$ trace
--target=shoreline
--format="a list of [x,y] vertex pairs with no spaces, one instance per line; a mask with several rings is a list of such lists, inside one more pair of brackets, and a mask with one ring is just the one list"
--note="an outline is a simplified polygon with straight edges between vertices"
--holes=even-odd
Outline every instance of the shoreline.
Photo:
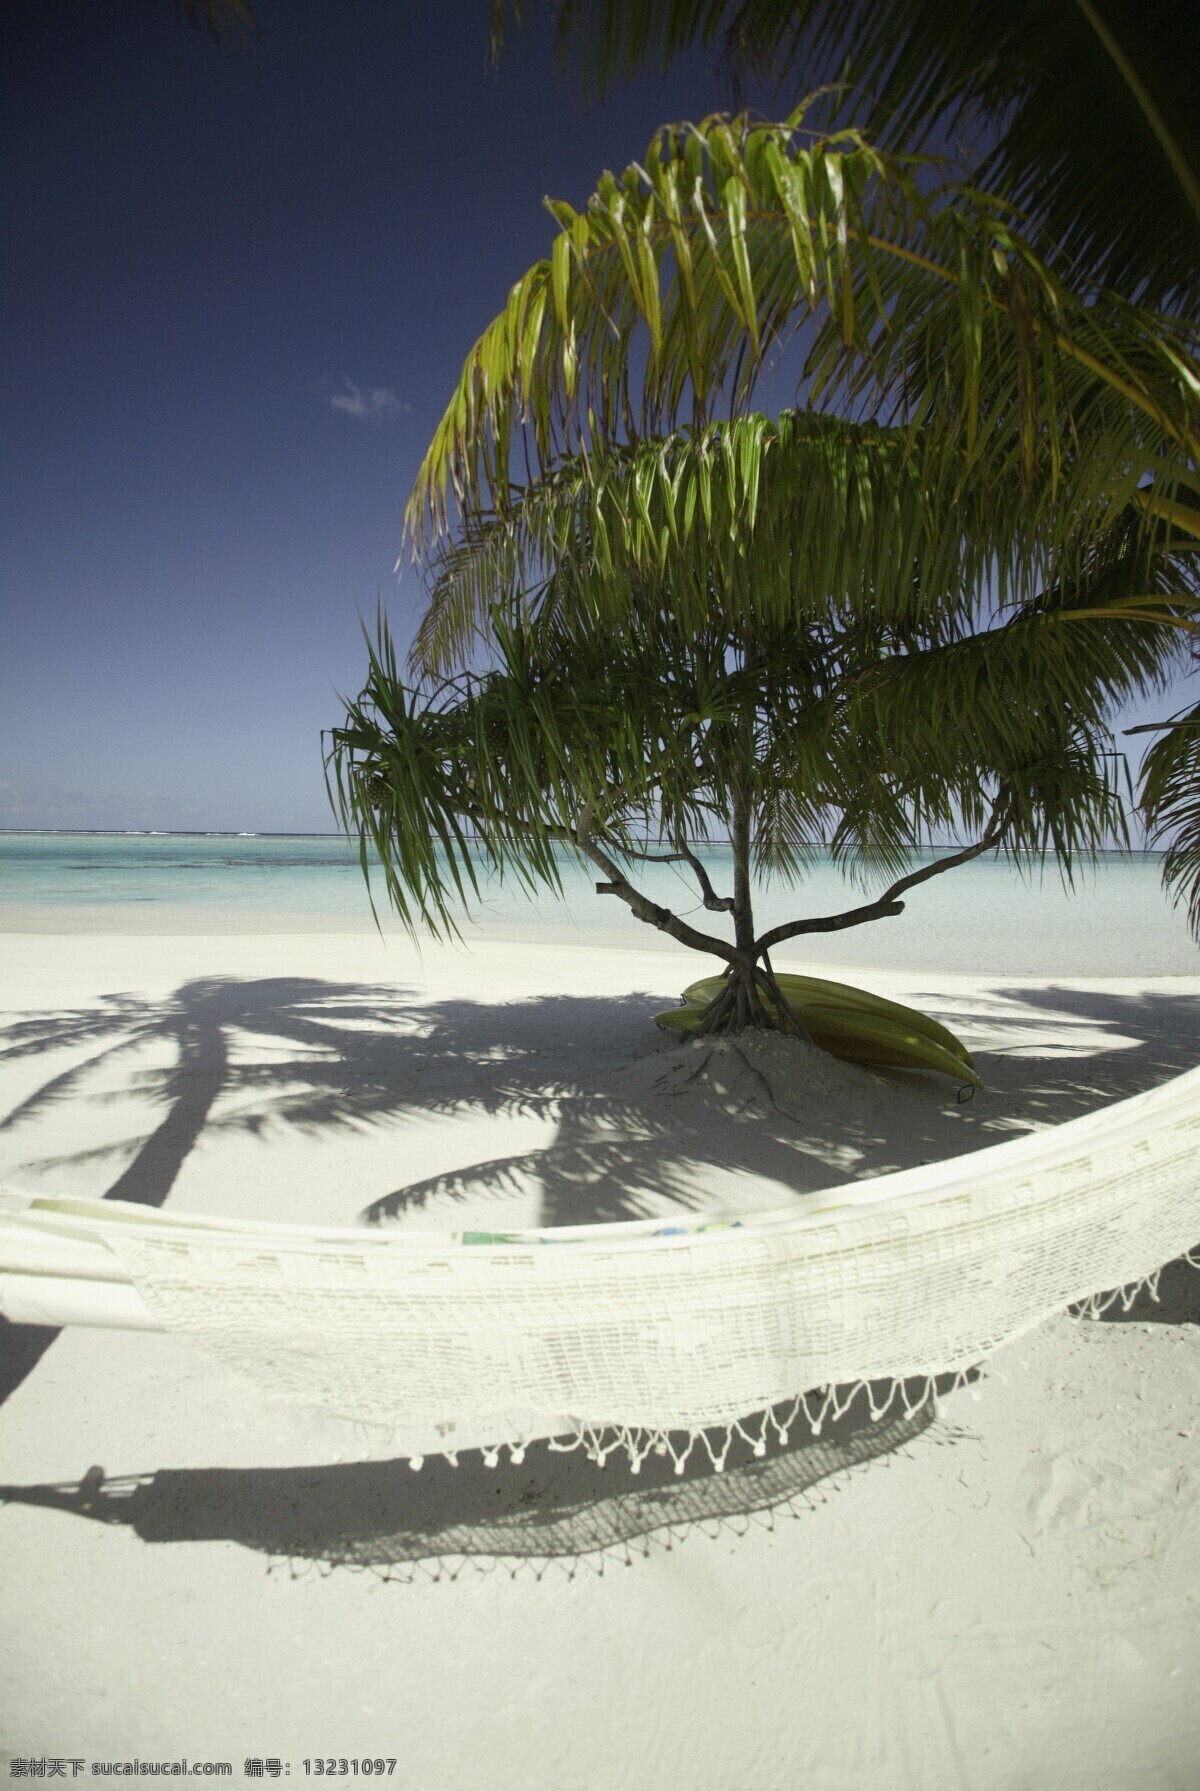
[[[389,956],[411,950],[404,928],[383,901],[377,928],[359,868],[339,837],[88,836],[7,842],[2,868],[10,873],[0,905],[0,935],[166,938],[254,937],[264,942],[285,933],[324,943],[341,937],[386,941]],[[1081,977],[1105,970],[1128,976],[1200,974],[1200,949],[1161,887],[1158,856],[1111,854],[1078,869],[1075,889],[1065,890],[1054,866],[1021,870],[1000,859],[977,860],[905,892],[903,913],[852,928],[798,935],[777,955],[813,967],[917,970],[928,976],[981,971],[1008,976]],[[633,917],[619,900],[598,894],[589,869],[563,859],[563,890],[526,897],[512,881],[485,874],[461,926],[463,949],[485,953],[501,943],[656,957],[666,953],[691,966],[693,955]],[[755,913],[760,932],[805,917],[837,916],[884,888],[882,873],[859,885],[819,859],[792,888],[766,877],[756,880]],[[730,939],[728,917],[701,913],[696,885],[675,865],[651,864],[636,880],[646,895],[715,937]],[[709,866],[720,888],[725,885],[714,853]]]
[[[1088,980],[1096,975],[1132,978],[1188,978],[1200,975],[1200,947],[1189,937],[1181,919],[1167,911],[1157,916],[1156,937],[1137,933],[1123,916],[1109,916],[1103,929],[1088,926],[1086,914],[1063,913],[1054,927],[1038,933],[1036,904],[1028,914],[1000,916],[979,935],[965,927],[953,931],[923,922],[905,932],[903,916],[833,933],[800,936],[772,955],[782,967],[834,972],[940,976],[985,975],[1009,978]],[[30,903],[15,913],[13,903],[0,908],[0,954],[37,952],[21,940],[169,941],[254,939],[260,944],[278,938],[354,941],[400,955],[485,952],[497,946],[631,955],[640,958],[668,957],[685,968],[708,960],[636,920],[612,927],[570,919],[534,922],[506,919],[463,927],[458,943],[413,942],[393,915],[382,914],[382,933],[368,912],[358,918],[337,914],[290,915],[224,910],[224,926],[209,907],[186,908],[170,916],[150,914],[150,904],[83,905],[64,911]],[[992,962],[979,964],[985,949]]]

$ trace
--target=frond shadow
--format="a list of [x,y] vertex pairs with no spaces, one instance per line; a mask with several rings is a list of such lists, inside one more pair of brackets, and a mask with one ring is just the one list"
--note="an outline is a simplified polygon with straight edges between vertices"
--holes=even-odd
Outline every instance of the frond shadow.
[[[163,1109],[163,1120],[148,1136],[28,1161],[40,1171],[93,1158],[126,1161],[105,1195],[160,1206],[200,1135],[249,1134],[268,1144],[278,1128],[316,1134],[397,1124],[409,1115],[437,1113],[542,1118],[556,1127],[546,1149],[499,1156],[394,1189],[363,1215],[375,1223],[450,1200],[482,1199],[536,1183],[543,1224],[579,1224],[712,1203],[714,1185],[728,1179],[727,1205],[753,1181],[773,1184],[773,1199],[995,1143],[1014,1076],[1004,1039],[1038,1028],[1092,1039],[1084,1052],[1039,1059],[1031,1087],[1028,1056],[1019,1065],[1024,1123],[1063,1121],[1187,1069],[1200,1057],[1200,1019],[1193,997],[1155,991],[1126,995],[1053,987],[981,992],[975,1014],[991,1041],[976,1057],[988,1089],[967,1106],[957,1106],[948,1083],[911,1073],[846,1069],[848,1099],[786,1113],[758,1104],[748,1113],[718,1112],[704,1092],[663,1094],[659,1074],[677,1060],[676,1046],[648,1024],[658,996],[551,996],[500,1005],[462,999],[437,1001],[403,986],[350,984],[311,978],[206,978],[187,983],[166,999],[108,995],[95,1007],[16,1016],[0,1030],[0,1062],[65,1050],[88,1055],[47,1080],[0,1121],[0,1132],[39,1126],[66,1103],[112,1099],[88,1087],[100,1067],[110,1083],[124,1058],[127,1088]],[[175,1061],[162,1070],[136,1070],[136,1052],[151,1042],[168,1046]],[[917,1000],[946,1013],[934,990]]]
[[1127,993],[1039,983],[1028,987],[981,991],[976,998],[977,1023],[985,1032],[988,1044],[975,1057],[986,1082],[1002,1095],[1008,1087],[1020,1085],[1027,1124],[1059,1124],[1159,1085],[1194,1068],[1200,1061],[1200,1002],[1188,990],[1135,989]]

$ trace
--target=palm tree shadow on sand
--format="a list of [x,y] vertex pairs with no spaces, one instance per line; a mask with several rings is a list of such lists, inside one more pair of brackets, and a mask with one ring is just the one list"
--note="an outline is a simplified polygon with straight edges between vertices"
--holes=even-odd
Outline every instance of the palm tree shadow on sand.
[[[415,1475],[403,1460],[278,1469],[162,1470],[114,1477],[95,1466],[77,1483],[0,1487],[0,1501],[65,1512],[99,1523],[131,1529],[147,1544],[224,1541],[258,1552],[297,1575],[306,1568],[367,1570],[385,1579],[456,1578],[464,1571],[528,1571],[540,1578],[551,1565],[571,1574],[677,1546],[693,1535],[743,1534],[753,1524],[768,1528],[828,1497],[834,1477],[904,1449],[934,1425],[933,1401],[871,1421],[862,1399],[815,1437],[804,1426],[786,1445],[757,1460],[747,1445],[736,1440],[723,1472],[714,1472],[702,1450],[693,1455],[681,1477],[669,1458],[647,1458],[636,1477],[620,1455],[598,1469],[581,1450],[554,1451],[544,1442],[530,1443],[523,1461],[488,1469],[479,1450],[464,1451],[455,1467],[435,1456]],[[914,1406],[927,1384],[913,1382],[904,1391]],[[949,1444],[955,1435],[941,1425],[932,1440]]]
[[[103,1197],[161,1208],[222,1094],[245,1086],[256,1066],[239,1066],[232,1060],[233,1041],[246,1038],[288,1043],[292,1074],[335,1054],[324,1012],[364,1025],[395,1023],[401,991],[304,979],[212,979],[189,982],[164,1001],[114,994],[89,1007],[20,1016],[0,1031],[0,1061],[14,1061],[70,1049],[76,1058],[66,1070],[51,1077],[0,1121],[0,1134],[48,1116],[67,1103],[86,1100],[95,1077],[151,1046],[171,1047],[176,1060],[168,1069],[146,1075],[130,1068],[130,1086],[165,1111],[159,1124],[145,1137],[100,1149],[91,1155],[129,1158]],[[9,1324],[4,1320],[4,1360],[0,1367],[0,1403],[26,1378],[59,1333],[52,1328]],[[372,1090],[369,1082],[361,1087],[359,1107]],[[79,1153],[58,1160],[79,1162]]]

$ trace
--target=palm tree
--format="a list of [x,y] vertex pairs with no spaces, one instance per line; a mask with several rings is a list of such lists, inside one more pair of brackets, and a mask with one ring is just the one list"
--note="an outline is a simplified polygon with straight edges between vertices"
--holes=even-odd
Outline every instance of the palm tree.
[[[1036,222],[1078,287],[1113,287],[1191,323],[1182,363],[1194,395],[1197,376],[1194,327],[1200,310],[1200,117],[1192,101],[1191,56],[1174,0],[1017,0],[1000,8],[988,0],[873,0],[871,5],[829,0],[701,0],[686,8],[661,0],[546,0],[557,19],[560,56],[576,62],[584,90],[599,95],[616,79],[669,61],[697,42],[719,51],[734,88],[743,73],[791,94],[833,80],[837,102],[852,94],[859,116],[881,143],[898,146],[970,136],[984,145],[973,157],[975,183],[1012,201]],[[1152,838],[1168,844],[1163,881],[1188,907],[1194,933],[1200,938],[1200,765],[1197,755],[1197,708],[1171,719],[1143,766],[1141,801]],[[500,53],[511,25],[521,26],[531,9],[526,0],[493,0],[493,50]],[[1183,489],[1195,502],[1195,429],[1183,455],[1194,478]],[[1196,519],[1185,512],[1182,527],[1195,539]],[[936,335],[927,332],[923,352],[936,351]]]
[[[1120,518],[1135,514],[1157,550],[1183,556],[1200,540],[1200,353],[1189,325],[1058,273],[1056,255],[1001,199],[947,178],[936,162],[882,151],[859,132],[813,133],[804,106],[779,126],[719,117],[658,132],[643,162],[602,179],[583,210],[555,201],[552,250],[512,287],[507,304],[474,346],[414,484],[406,519],[417,549],[449,536],[456,511],[468,534],[478,516],[510,523],[520,510],[509,468],[521,450],[536,485],[566,456],[579,455],[585,468],[617,445],[725,414],[745,416],[765,370],[793,379],[804,405],[936,439],[999,529],[1021,534],[1040,496],[1042,545],[1051,559],[1075,555],[1074,578]],[[1123,614],[1195,630],[1195,613],[1146,587],[1121,597]],[[1094,623],[1097,609],[1081,606],[1073,621]]]
[[[775,423],[755,414],[570,461],[516,493],[490,518],[473,514],[438,556],[417,655],[434,675],[406,685],[383,625],[365,689],[333,734],[329,775],[342,820],[383,867],[388,894],[409,925],[452,931],[456,906],[475,889],[478,857],[532,885],[556,885],[560,850],[588,861],[603,875],[597,888],[673,939],[725,962],[730,976],[706,1023],[726,1031],[771,1024],[764,1002],[788,1012],[769,959],[784,941],[901,913],[906,889],[990,849],[1057,860],[1065,871],[1122,826],[1105,719],[1111,703],[1160,675],[1173,638],[1145,616],[1150,602],[1172,614],[1195,590],[1185,563],[1152,548],[1133,509],[1099,535],[1070,491],[1074,537],[1039,484],[1028,490],[1015,466],[1004,494],[997,472],[932,432],[787,413]],[[845,865],[866,864],[892,875],[885,894],[835,916],[803,917],[760,933],[753,916],[753,869],[793,882],[823,844]],[[729,916],[730,940],[651,901],[635,882],[641,860],[665,857],[691,868],[704,909]],[[733,892],[718,895],[692,843],[717,835],[733,842]],[[910,851],[957,824],[977,836],[969,847],[912,871]],[[1116,615],[1081,631],[1073,614],[1111,603]]]

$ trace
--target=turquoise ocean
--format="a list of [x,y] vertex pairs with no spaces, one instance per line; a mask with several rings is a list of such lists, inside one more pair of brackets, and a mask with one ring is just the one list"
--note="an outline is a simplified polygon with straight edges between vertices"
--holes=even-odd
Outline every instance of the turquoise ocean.
[[[356,851],[340,836],[0,832],[0,932],[134,935],[371,932],[375,925]],[[1043,976],[1200,975],[1200,950],[1162,891],[1158,856],[1107,854],[1079,871],[1073,893],[1064,890],[1055,867],[1020,872],[1004,859],[976,859],[909,893],[903,915],[834,933],[793,940],[777,954],[781,963],[906,967]],[[545,891],[532,898],[513,881],[500,882],[480,866],[481,896],[461,925],[465,941],[494,939],[656,950],[683,950],[634,918],[616,898],[596,894],[592,870],[562,855],[562,896]],[[756,915],[760,929],[791,919],[837,913],[879,893],[887,879],[877,878],[865,890],[846,881],[830,861],[817,859],[800,885],[768,884],[757,892]],[[686,866],[645,865],[637,878],[645,893],[702,930],[729,936],[725,917],[704,912]],[[712,846],[701,853],[719,894],[729,888],[729,850]],[[386,934],[402,931],[383,904],[380,917]]]

